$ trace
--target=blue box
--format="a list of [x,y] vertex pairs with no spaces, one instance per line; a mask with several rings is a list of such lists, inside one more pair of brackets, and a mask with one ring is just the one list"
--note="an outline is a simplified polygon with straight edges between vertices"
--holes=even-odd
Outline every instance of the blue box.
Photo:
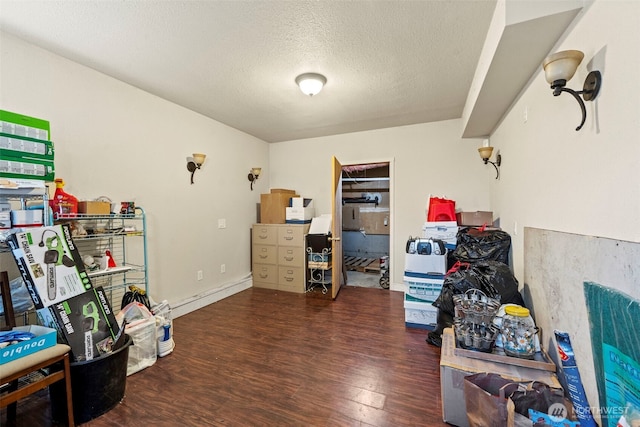
[[30,332],[34,334],[35,338],[17,343],[0,349],[0,364],[4,364],[17,359],[47,348],[55,346],[57,342],[57,334],[55,329],[37,325],[28,325],[26,326],[14,327],[12,331]]

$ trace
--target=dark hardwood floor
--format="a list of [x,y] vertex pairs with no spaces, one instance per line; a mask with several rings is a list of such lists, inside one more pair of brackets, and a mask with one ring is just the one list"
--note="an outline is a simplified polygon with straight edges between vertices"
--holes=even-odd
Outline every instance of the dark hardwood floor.
[[[426,331],[404,328],[403,292],[347,286],[341,290],[336,301],[302,295],[256,288],[252,288],[174,320],[174,337],[176,348],[172,354],[158,360],[154,366],[127,377],[125,398],[113,410],[83,425],[95,427],[114,426],[448,426],[442,420],[439,375],[440,349],[425,343]],[[18,426],[52,426],[48,393],[42,392],[18,403]],[[4,426],[6,413],[2,410],[0,424]]]

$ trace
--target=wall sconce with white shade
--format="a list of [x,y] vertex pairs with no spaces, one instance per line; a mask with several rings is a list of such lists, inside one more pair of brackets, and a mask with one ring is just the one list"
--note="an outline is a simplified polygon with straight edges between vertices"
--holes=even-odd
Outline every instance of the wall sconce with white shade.
[[304,94],[311,96],[318,94],[326,83],[327,79],[323,75],[315,73],[306,73],[298,76],[295,80],[296,83]]
[[253,185],[254,181],[258,180],[259,176],[261,172],[261,168],[257,167],[253,168],[252,168],[248,175],[248,180],[249,180],[251,184],[251,191],[253,191]]
[[559,96],[562,92],[566,92],[570,94],[576,99],[580,106],[582,114],[582,119],[580,125],[574,130],[579,131],[584,124],[586,119],[586,109],[583,100],[588,101],[593,101],[598,95],[602,81],[602,77],[600,71],[591,71],[587,76],[584,83],[582,91],[576,91],[565,87],[568,81],[572,78],[585,55],[581,51],[573,50],[568,50],[555,53],[548,56],[543,62],[543,67],[547,82],[551,84],[554,96]]
[[496,170],[497,176],[496,174],[496,179],[499,179],[499,168],[501,164],[501,154],[496,154],[496,163],[489,160],[491,157],[494,148],[490,146],[484,146],[477,149],[485,165],[489,163],[493,165]]
[[200,169],[205,160],[206,155],[201,153],[193,153],[191,158],[187,158],[187,169],[191,174],[191,184],[194,183],[193,179],[195,171]]

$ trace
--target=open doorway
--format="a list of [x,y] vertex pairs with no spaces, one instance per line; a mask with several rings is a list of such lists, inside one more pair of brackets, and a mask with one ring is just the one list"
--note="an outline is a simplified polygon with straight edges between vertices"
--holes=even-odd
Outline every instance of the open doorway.
[[391,228],[390,163],[386,162],[342,165],[342,234],[344,265],[347,276],[347,286],[367,287],[385,289],[389,289],[389,259],[391,243]]

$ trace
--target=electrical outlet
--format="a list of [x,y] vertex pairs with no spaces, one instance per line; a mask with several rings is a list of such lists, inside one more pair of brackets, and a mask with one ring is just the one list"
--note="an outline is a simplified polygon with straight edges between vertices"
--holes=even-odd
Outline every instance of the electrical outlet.
[[226,271],[226,266],[225,264],[221,264],[220,267],[220,271],[221,273],[225,273]]
[[218,219],[218,227],[219,229],[223,229],[226,228],[226,219]]
[[197,273],[197,280],[199,281],[203,280],[203,272],[202,270],[198,270]]

